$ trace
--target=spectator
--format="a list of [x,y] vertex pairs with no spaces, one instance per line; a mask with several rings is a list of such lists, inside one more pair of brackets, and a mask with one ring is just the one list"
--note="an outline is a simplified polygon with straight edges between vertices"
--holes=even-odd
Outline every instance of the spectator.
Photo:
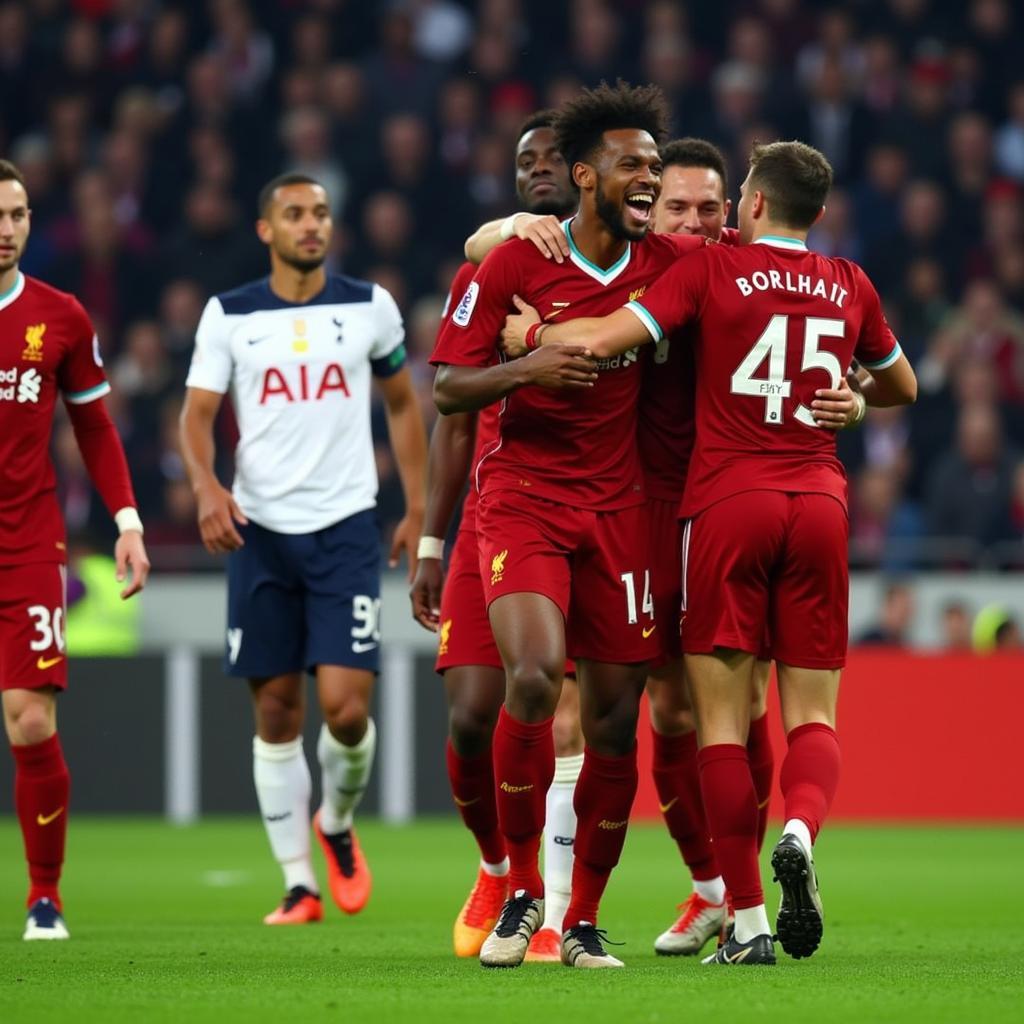
[[1024,80],[1014,84],[1007,101],[1008,117],[1006,121],[998,130],[995,141],[995,159],[1000,172],[1024,185]]
[[957,600],[951,600],[944,604],[941,611],[942,648],[948,652],[969,652],[972,648],[971,623],[970,613],[966,605]]
[[904,647],[909,644],[909,633],[915,613],[915,605],[913,591],[907,583],[900,581],[891,581],[885,586],[878,621],[867,629],[856,639],[856,643],[863,646],[877,646]]
[[1024,649],[1024,642],[1019,624],[1007,609],[995,604],[982,608],[978,613],[972,626],[972,644],[975,652],[988,654],[1000,651],[1018,651]]

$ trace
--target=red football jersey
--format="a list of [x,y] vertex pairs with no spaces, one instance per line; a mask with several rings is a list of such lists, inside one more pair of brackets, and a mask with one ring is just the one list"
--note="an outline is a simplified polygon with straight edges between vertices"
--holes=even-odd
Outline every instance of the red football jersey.
[[[479,410],[477,415],[474,451],[471,466],[476,467],[483,452],[492,446],[497,436],[499,409],[499,402]],[[442,315],[442,319],[439,334],[447,320],[453,297],[458,300],[465,294],[478,268],[476,265],[467,261],[460,266],[452,282]],[[474,529],[478,493],[471,481],[463,503],[459,529]],[[497,352],[495,351],[493,360],[497,362]]]
[[[642,373],[636,350],[599,362],[599,379],[593,388],[561,391],[530,386],[515,391],[501,401],[497,436],[477,462],[475,480],[479,492],[524,489],[544,499],[607,512],[643,502],[642,478],[636,447],[636,407]],[[627,300],[639,297],[681,254],[702,246],[704,239],[687,236],[650,235],[641,242],[630,243],[620,259],[603,271],[578,252],[567,221],[564,226],[570,247],[570,258],[560,265],[551,263],[529,242],[516,239],[500,245],[487,256],[455,310],[443,326],[431,362],[484,368],[493,362],[506,315],[515,311],[513,296],[518,295],[537,309],[547,322],[566,316],[607,316]]]
[[689,517],[728,495],[762,489],[830,494],[846,503],[846,476],[835,453],[835,433],[816,426],[809,408],[817,388],[838,386],[854,355],[869,369],[892,365],[901,351],[885,319],[877,293],[860,267],[850,261],[813,254],[799,241],[773,237],[748,246],[711,246],[676,264],[641,299],[628,304],[657,340],[693,320],[697,377],[696,438],[680,514]]
[[65,529],[55,495],[56,477],[48,451],[58,390],[66,402],[81,404],[100,398],[109,391],[93,327],[81,305],[74,297],[20,273],[13,289],[0,298],[0,564],[65,561]]
[[[638,411],[638,449],[643,470],[645,491],[649,498],[678,503],[682,498],[695,435],[695,360],[693,348],[692,327],[686,327],[676,337],[659,339],[651,358],[645,364]],[[739,245],[739,235],[736,229],[724,228],[719,240],[720,244]]]

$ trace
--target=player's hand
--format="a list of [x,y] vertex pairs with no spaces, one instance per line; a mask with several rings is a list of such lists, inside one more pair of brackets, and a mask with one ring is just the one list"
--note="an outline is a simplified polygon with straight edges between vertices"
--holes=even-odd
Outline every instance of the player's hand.
[[440,603],[444,577],[442,560],[434,558],[421,558],[418,563],[410,592],[410,597],[414,619],[427,630],[437,632],[439,628],[440,614]]
[[501,333],[502,346],[509,357],[516,358],[525,355],[528,351],[525,344],[525,337],[527,330],[531,325],[540,321],[540,316],[537,310],[521,299],[518,295],[513,295],[513,301],[519,313],[508,315]]
[[141,591],[145,586],[150,570],[150,564],[141,533],[136,530],[126,530],[118,539],[115,546],[116,578],[119,582],[124,582],[130,574],[130,582],[121,592],[121,599],[127,599]]
[[812,414],[818,426],[835,431],[843,429],[858,422],[860,401],[844,377],[836,389],[820,389],[815,392],[815,398],[811,404]]
[[409,568],[407,578],[411,584],[416,574],[418,559],[417,554],[418,542],[422,532],[423,512],[407,511],[405,516],[396,526],[389,555],[389,567],[394,568],[398,566],[403,549],[405,550]]
[[513,223],[515,237],[531,242],[545,258],[552,259],[560,265],[570,255],[565,233],[558,218],[551,215],[533,214],[524,212],[517,215]]
[[235,524],[248,525],[248,520],[236,503],[231,493],[216,481],[198,488],[196,494],[198,522],[202,541],[207,551],[213,554],[225,553],[239,549],[245,543]]
[[528,383],[538,386],[553,389],[566,388],[591,388],[598,380],[597,365],[588,349],[576,345],[554,344],[536,349],[522,360],[523,369],[528,371]]

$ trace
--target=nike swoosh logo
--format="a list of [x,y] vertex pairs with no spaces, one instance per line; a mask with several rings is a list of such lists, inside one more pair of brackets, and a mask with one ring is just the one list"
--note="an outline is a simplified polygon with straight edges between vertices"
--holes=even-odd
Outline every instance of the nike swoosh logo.
[[675,797],[666,804],[661,804],[659,801],[659,809],[662,814],[667,813],[678,800],[680,798]]
[[364,653],[377,648],[378,644],[375,642],[368,642],[366,643],[354,641],[352,647],[353,652],[358,653]]
[[743,949],[732,956],[727,956],[726,958],[729,963],[734,964],[740,963],[746,959],[752,951],[752,947],[748,947]]
[[57,664],[63,660],[63,656],[59,656],[47,659],[40,655],[36,662],[38,670],[45,670]]
[[46,826],[52,822],[64,811],[64,807],[60,806],[56,811],[49,815],[44,816],[43,814],[39,813],[36,820],[39,826]]
[[267,340],[273,336],[272,333],[255,339],[248,339],[248,343],[250,346],[255,345],[263,341]]
[[642,629],[642,635],[644,639],[649,638],[653,633],[656,629],[656,625],[646,628]]
[[453,799],[457,806],[462,807],[467,807],[472,805],[479,801],[482,798],[478,797],[470,800],[462,800],[453,794]]

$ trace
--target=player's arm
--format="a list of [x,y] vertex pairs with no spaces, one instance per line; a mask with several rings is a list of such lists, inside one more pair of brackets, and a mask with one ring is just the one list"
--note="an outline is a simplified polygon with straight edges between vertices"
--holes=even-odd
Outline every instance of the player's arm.
[[858,362],[867,373],[867,378],[858,381],[865,400],[872,407],[886,407],[913,403],[917,396],[917,380],[911,364],[904,354],[885,317],[878,294],[863,270],[857,268],[860,277],[858,296],[864,304],[865,312],[854,353]]
[[410,594],[413,616],[424,628],[436,632],[439,624],[440,602],[443,585],[443,542],[470,469],[476,433],[476,416],[470,412],[438,417],[432,432],[428,449],[426,499],[422,536],[418,548],[418,563]]
[[125,581],[130,573],[130,582],[121,592],[122,599],[127,599],[142,590],[149,576],[150,564],[143,540],[143,526],[139,516],[126,458],[119,435],[102,398],[78,404],[72,396],[65,396],[65,403],[79,449],[91,480],[117,524],[119,536],[115,546],[116,577],[119,582]]
[[423,419],[409,368],[405,365],[399,371],[378,380],[383,395],[390,443],[395,455],[405,503],[405,515],[396,527],[389,556],[389,564],[393,567],[397,565],[403,548],[407,555],[410,582],[416,570],[418,540],[421,536],[424,512],[427,442]]
[[569,254],[568,243],[560,222],[557,217],[520,211],[506,218],[488,222],[483,225],[467,239],[464,248],[466,259],[478,266],[494,247],[514,237],[529,241],[547,258],[561,264]]
[[909,361],[901,350],[897,359],[890,364],[883,367],[870,367],[868,377],[860,385],[866,404],[872,407],[887,407],[912,403],[916,401],[917,393],[917,382],[915,373]]
[[198,523],[203,544],[209,552],[216,554],[239,549],[244,542],[235,524],[246,524],[247,520],[231,494],[218,480],[214,469],[215,459],[214,425],[222,402],[222,394],[195,387],[188,387],[180,418],[180,440],[183,459],[196,498]]

